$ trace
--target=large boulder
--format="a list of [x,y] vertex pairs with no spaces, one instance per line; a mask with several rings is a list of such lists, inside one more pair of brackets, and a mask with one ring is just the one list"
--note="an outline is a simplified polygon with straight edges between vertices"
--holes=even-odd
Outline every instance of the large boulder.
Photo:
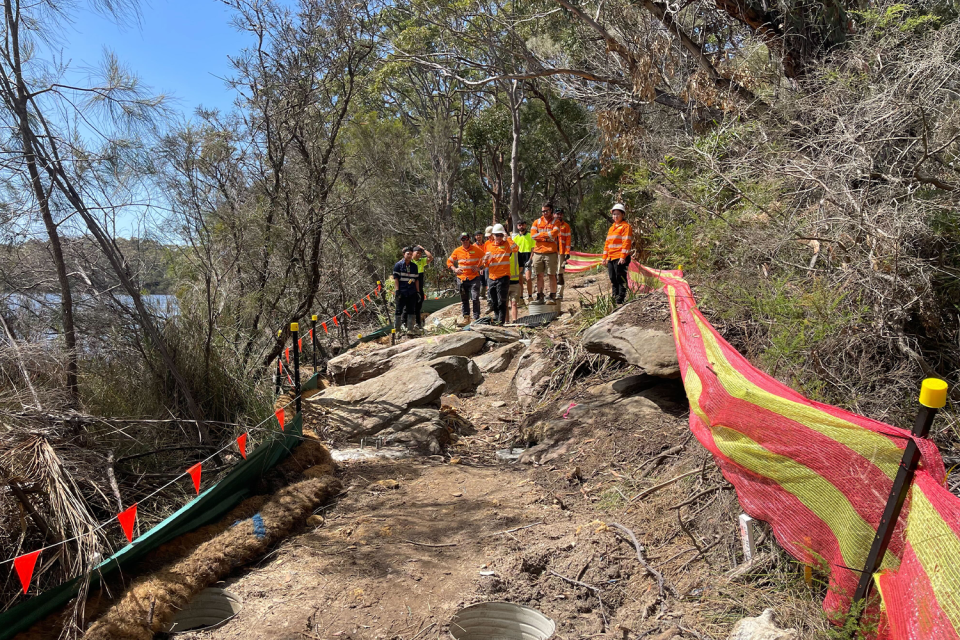
[[431,360],[426,363],[429,367],[433,368],[446,384],[445,394],[451,394],[473,389],[483,381],[483,376],[479,367],[472,359],[461,356],[446,356]]
[[480,351],[486,341],[485,335],[472,331],[464,331],[448,334],[421,338],[404,342],[390,347],[368,351],[351,351],[330,360],[327,365],[327,373],[340,384],[354,384],[377,377],[397,367],[410,366],[419,361],[426,361],[446,356],[470,356]]
[[514,329],[485,324],[477,323],[470,326],[469,330],[480,333],[492,342],[504,344],[516,342],[522,338],[520,332]]
[[525,410],[532,408],[537,403],[537,399],[547,386],[550,378],[549,374],[555,365],[547,351],[549,343],[542,337],[537,337],[518,359],[517,370],[514,377],[514,383],[517,396],[520,407]]
[[520,342],[513,342],[482,355],[475,357],[474,361],[482,373],[489,374],[501,372],[509,368],[515,357],[526,349],[526,345]]
[[635,365],[650,375],[667,378],[679,378],[680,372],[674,339],[671,333],[655,328],[640,326],[636,319],[637,315],[632,307],[639,303],[635,302],[624,306],[609,316],[599,321],[584,332],[581,342],[586,351],[600,354]]
[[436,405],[447,385],[434,368],[426,364],[392,370],[381,376],[353,385],[329,388],[307,399],[307,403],[317,404],[320,415],[319,426],[326,436],[339,441],[356,441],[365,436],[383,436],[387,444],[400,443],[438,453],[442,445],[449,442],[449,434],[442,422]]

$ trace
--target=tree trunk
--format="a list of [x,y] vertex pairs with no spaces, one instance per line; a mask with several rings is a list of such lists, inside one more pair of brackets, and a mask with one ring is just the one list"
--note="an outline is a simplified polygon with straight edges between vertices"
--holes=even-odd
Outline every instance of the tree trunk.
[[519,154],[520,120],[520,107],[522,103],[522,90],[518,81],[513,80],[508,93],[512,124],[511,163],[510,208],[510,219],[514,229],[520,219],[520,177]]

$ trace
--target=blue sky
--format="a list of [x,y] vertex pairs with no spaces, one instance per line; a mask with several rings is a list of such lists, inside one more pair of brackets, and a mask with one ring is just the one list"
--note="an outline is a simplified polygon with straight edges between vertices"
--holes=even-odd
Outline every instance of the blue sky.
[[71,59],[71,67],[74,72],[99,64],[105,48],[112,50],[124,66],[135,73],[155,92],[162,92],[176,99],[168,105],[190,116],[198,105],[226,111],[230,110],[234,94],[220,79],[232,74],[227,55],[234,55],[254,41],[249,35],[237,31],[231,23],[232,11],[216,0],[154,0],[141,6],[140,24],[120,25],[87,8],[87,3],[80,1],[72,17],[75,24],[63,26],[61,47],[65,59]]

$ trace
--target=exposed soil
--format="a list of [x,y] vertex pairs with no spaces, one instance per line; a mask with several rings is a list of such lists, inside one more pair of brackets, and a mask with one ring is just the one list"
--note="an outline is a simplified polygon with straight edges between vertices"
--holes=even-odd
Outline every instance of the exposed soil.
[[[502,459],[497,453],[522,441],[520,428],[583,397],[588,387],[634,373],[629,367],[614,367],[591,373],[590,369],[560,397],[523,415],[509,390],[513,369],[489,376],[474,395],[444,397],[443,402],[473,426],[441,456],[351,462],[340,465],[346,495],[320,511],[325,523],[288,539],[255,566],[221,585],[242,597],[245,606],[239,616],[218,629],[179,637],[214,639],[375,638],[408,640],[447,637],[449,619],[463,606],[485,600],[504,600],[533,606],[557,621],[557,638],[723,638],[736,620],[774,607],[781,626],[797,628],[803,638],[821,637],[826,627],[819,610],[822,590],[804,585],[801,567],[786,558],[764,531],[759,546],[763,554],[757,571],[739,577],[727,575],[743,561],[735,522],[739,511],[735,494],[687,428],[682,389],[677,382],[665,382],[654,396],[667,399],[659,418],[640,425],[616,418],[577,434],[563,454],[544,466],[528,466]],[[665,303],[652,296],[637,310],[646,325],[670,329]],[[632,541],[610,523],[618,523],[636,534],[645,561],[665,578],[664,594],[639,559]],[[544,329],[559,338],[576,324]]]

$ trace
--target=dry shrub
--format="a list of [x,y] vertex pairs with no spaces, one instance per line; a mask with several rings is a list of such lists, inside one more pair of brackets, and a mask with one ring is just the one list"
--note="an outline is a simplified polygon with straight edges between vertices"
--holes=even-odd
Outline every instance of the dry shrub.
[[196,594],[258,557],[302,523],[316,508],[339,492],[341,485],[335,477],[327,476],[306,480],[282,489],[262,506],[259,512],[266,532],[256,535],[252,519],[242,521],[197,548],[194,552],[171,566],[140,579],[127,591],[123,598],[89,629],[83,637],[88,640],[152,640],[155,633],[166,630],[177,611],[185,607]]

